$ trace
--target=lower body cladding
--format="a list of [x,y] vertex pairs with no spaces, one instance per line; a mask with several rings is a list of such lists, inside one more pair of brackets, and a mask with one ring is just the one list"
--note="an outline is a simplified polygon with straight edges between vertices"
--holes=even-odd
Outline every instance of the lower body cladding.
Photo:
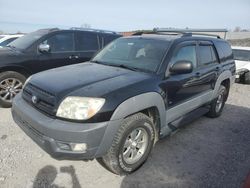
[[20,93],[13,102],[12,115],[14,120],[25,133],[33,140],[44,150],[54,158],[59,159],[69,159],[73,160],[92,159],[99,157],[105,154],[112,144],[113,138],[122,120],[115,120],[107,122],[95,123],[77,123],[69,122],[51,118],[36,110],[21,97]]

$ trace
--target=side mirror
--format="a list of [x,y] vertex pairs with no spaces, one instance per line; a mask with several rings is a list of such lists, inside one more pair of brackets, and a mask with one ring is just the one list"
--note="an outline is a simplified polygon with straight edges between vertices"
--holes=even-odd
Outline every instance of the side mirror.
[[48,44],[41,44],[38,46],[38,50],[42,53],[49,53],[50,51],[50,45]]
[[178,61],[171,66],[169,71],[171,72],[169,73],[178,74],[184,74],[191,73],[193,70],[193,65],[191,61],[180,60],[182,61]]

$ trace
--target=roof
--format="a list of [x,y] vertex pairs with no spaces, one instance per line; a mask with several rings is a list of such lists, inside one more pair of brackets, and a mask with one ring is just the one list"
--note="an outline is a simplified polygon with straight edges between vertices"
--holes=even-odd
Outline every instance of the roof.
[[37,31],[48,32],[63,31],[83,31],[92,32],[105,34],[120,35],[122,35],[114,31],[112,31],[99,29],[87,28],[83,28],[74,27],[67,29],[51,28],[41,29]]

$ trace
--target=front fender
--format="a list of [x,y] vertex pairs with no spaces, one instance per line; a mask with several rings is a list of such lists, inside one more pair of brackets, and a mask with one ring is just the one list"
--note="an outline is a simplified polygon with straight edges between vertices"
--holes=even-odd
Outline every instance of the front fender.
[[141,94],[128,99],[119,105],[114,112],[111,118],[111,120],[114,120],[123,119],[128,116],[135,113],[151,107],[156,107],[158,110],[160,117],[161,126],[164,126],[166,122],[165,123],[166,115],[166,111],[165,104],[162,97],[159,93],[153,92],[149,92],[147,93]]

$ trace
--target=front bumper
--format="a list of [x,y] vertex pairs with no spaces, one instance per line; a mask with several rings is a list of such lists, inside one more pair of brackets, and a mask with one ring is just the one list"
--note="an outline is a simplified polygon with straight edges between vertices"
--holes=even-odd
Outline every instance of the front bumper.
[[[120,122],[119,120],[107,122],[95,123],[75,123],[51,118],[38,111],[25,101],[23,99],[20,94],[15,97],[13,102],[12,109],[12,115],[14,120],[25,133],[33,140],[44,150],[48,153],[54,158],[59,159],[69,159],[73,160],[86,159],[92,159],[101,156],[106,153],[112,142],[112,137],[116,131]],[[87,150],[79,152],[74,151],[67,149],[61,147],[61,144],[68,145],[73,143],[85,143],[87,146]],[[107,131],[113,130],[109,136]]]

